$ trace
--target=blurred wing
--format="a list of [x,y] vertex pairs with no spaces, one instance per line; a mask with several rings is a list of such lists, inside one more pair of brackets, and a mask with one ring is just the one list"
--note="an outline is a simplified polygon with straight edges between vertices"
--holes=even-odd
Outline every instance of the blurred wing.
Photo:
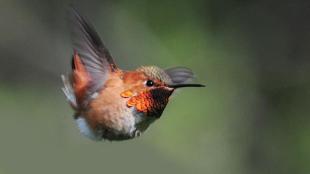
[[165,71],[171,79],[173,84],[180,84],[187,83],[193,79],[194,78],[194,74],[193,73],[189,68],[181,67],[173,67],[165,70]]
[[117,68],[112,58],[112,57],[107,49],[104,45],[99,36],[90,23],[88,23],[86,19],[80,15],[76,9],[72,8],[70,12],[70,20],[72,36],[72,40],[74,48],[74,50],[79,56],[83,65],[85,66],[86,70],[89,74],[90,78],[90,83],[88,89],[88,94],[91,94],[99,90],[104,84],[110,73],[116,70]]

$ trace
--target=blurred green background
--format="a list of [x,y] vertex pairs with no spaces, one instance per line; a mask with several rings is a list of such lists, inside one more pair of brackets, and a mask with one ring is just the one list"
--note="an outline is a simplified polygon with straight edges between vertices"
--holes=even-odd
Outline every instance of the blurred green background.
[[[310,51],[310,2],[306,0],[302,1],[237,0],[141,1],[105,1],[101,0],[81,1],[58,1],[36,0],[32,1],[0,0],[0,163],[0,174],[37,174],[72,173],[76,174],[95,173],[148,173],[247,174],[274,173],[272,174],[310,173]],[[132,69],[138,66],[154,64],[163,67],[183,65],[193,69],[199,82],[207,84],[207,89],[186,89],[179,92],[173,97],[160,120],[156,121],[140,138],[122,142],[93,142],[80,135],[72,118],[73,113],[60,89],[62,85],[59,74],[68,73],[72,51],[66,17],[67,6],[71,3],[75,4],[97,29],[119,66],[125,69]]]

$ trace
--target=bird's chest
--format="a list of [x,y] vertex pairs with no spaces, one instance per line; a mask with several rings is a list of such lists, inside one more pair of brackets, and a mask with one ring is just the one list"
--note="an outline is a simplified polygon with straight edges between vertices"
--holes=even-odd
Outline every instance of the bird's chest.
[[[95,137],[113,140],[129,139],[139,135],[146,130],[149,125],[156,119],[149,116],[144,112],[140,112],[134,107],[130,107],[127,105],[128,99],[121,98],[117,96],[112,95],[116,93],[111,93],[105,92],[103,97],[102,95],[91,103],[90,108],[83,116],[89,127],[92,130]],[[85,124],[80,120],[82,126],[85,127]],[[110,100],[105,101],[104,99],[110,97]],[[91,132],[89,131],[83,131],[86,132]]]

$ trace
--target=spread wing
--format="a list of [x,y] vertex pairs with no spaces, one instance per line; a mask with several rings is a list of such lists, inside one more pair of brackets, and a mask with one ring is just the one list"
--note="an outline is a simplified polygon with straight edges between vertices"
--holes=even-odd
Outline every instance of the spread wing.
[[184,67],[173,67],[165,70],[165,71],[171,79],[173,84],[182,84],[187,83],[193,79],[194,77],[194,75],[192,71],[188,68]]
[[[70,12],[70,26],[72,34],[72,40],[75,53],[73,62],[80,58],[80,61],[84,67],[89,77],[89,79],[86,90],[86,94],[90,95],[101,89],[104,85],[104,84],[110,73],[116,71],[117,67],[113,60],[113,59],[109,52],[101,40],[99,36],[91,24],[82,16],[79,13],[75,8],[72,8]],[[73,69],[75,68],[73,63]],[[74,63],[77,64],[77,62]]]

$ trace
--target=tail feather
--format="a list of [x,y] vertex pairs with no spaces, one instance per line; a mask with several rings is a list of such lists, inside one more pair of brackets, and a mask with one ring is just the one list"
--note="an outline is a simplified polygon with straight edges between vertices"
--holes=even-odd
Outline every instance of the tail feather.
[[63,81],[64,87],[62,87],[62,90],[66,97],[68,101],[74,109],[77,109],[78,107],[76,99],[74,92],[74,91],[70,82],[64,75],[61,75],[62,81]]

